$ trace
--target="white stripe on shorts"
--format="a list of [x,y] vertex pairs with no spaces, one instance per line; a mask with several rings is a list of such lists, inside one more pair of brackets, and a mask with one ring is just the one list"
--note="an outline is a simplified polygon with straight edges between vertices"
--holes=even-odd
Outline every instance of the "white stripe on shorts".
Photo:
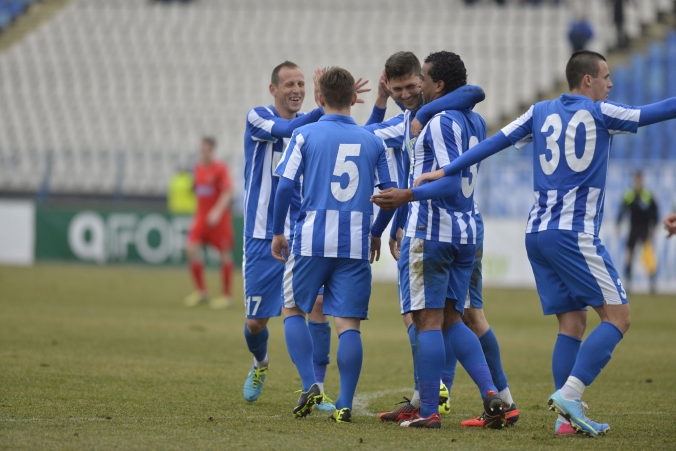
[[423,264],[424,240],[417,238],[410,238],[409,261],[409,292],[411,303],[411,310],[420,310],[425,308],[425,290]]
[[285,269],[283,279],[284,301],[284,308],[292,308],[296,306],[293,289],[293,268],[295,260],[294,254],[290,254],[285,265]]
[[578,233],[578,246],[587,264],[592,275],[595,279],[603,295],[605,301],[610,305],[622,303],[617,289],[606,267],[602,257],[597,254],[597,247],[593,244],[594,236],[586,233]]

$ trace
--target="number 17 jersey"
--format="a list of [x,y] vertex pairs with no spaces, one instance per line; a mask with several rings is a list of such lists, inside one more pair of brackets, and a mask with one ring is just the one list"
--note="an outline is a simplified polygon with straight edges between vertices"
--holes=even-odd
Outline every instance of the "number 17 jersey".
[[554,229],[582,232],[597,236],[602,222],[607,172],[612,136],[621,133],[636,133],[641,110],[607,101],[594,102],[586,96],[571,94],[564,94],[556,100],[536,103],[522,116],[501,130],[509,140],[518,149],[533,141],[534,196],[535,202],[530,212],[526,232],[531,233]]

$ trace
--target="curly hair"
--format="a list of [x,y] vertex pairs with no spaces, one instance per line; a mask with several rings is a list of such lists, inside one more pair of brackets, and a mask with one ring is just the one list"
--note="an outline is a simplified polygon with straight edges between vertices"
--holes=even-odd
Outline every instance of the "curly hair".
[[443,94],[451,92],[458,88],[467,84],[467,72],[464,64],[459,55],[452,52],[444,51],[430,53],[425,59],[423,63],[430,63],[431,67],[428,70],[428,76],[435,82],[440,80],[444,82],[444,89]]

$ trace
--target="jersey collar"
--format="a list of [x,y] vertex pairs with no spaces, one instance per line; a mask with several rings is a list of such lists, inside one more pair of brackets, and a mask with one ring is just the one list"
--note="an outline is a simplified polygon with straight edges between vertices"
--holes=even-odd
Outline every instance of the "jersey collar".
[[338,114],[329,114],[323,116],[318,120],[321,121],[330,121],[347,123],[352,124],[356,124],[355,120],[352,117],[344,115]]

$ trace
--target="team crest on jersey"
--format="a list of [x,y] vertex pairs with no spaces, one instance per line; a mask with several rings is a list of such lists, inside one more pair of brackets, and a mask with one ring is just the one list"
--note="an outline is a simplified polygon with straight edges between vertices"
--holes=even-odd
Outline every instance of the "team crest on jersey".
[[415,137],[411,139],[406,143],[406,147],[410,161],[410,173],[413,173],[414,157],[414,149],[417,138]]

